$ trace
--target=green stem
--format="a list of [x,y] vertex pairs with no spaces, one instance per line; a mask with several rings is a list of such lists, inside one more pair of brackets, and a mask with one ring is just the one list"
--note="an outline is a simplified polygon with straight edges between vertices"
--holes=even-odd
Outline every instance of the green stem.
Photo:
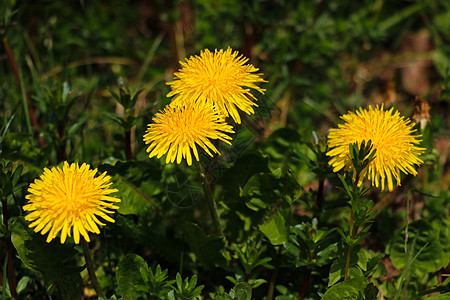
[[[353,219],[354,215],[353,205],[354,199],[351,199],[352,204],[351,207],[351,216],[349,222],[349,232],[351,236],[351,242],[353,242],[356,236],[357,229],[356,231],[354,227],[355,224]],[[345,270],[344,277],[344,281],[348,280],[348,275],[350,263],[351,251],[352,251],[353,245],[348,245],[348,250],[347,254]],[[351,196],[354,197],[358,190],[358,185],[360,174],[358,171],[355,178],[355,180],[353,183],[353,190],[354,194]],[[357,200],[359,200],[359,197],[357,197]]]
[[221,226],[216,204],[213,198],[212,192],[209,184],[204,174],[200,168],[199,162],[195,161],[194,162],[196,170],[200,176],[202,181],[202,188],[208,208],[210,212],[213,222],[216,233],[223,235],[223,232]]
[[87,242],[83,239],[81,239],[81,244],[83,249],[83,253],[85,257],[86,265],[88,273],[89,276],[92,284],[97,294],[97,296],[105,298],[104,297],[104,295],[99,285],[97,278],[95,274],[95,269],[92,261]]
[[[344,280],[345,282],[348,278],[348,274],[349,270],[350,260],[352,248],[353,247],[352,245],[348,245],[348,250],[347,254],[345,270],[344,276]],[[353,217],[353,212],[352,210],[352,214],[349,224],[350,231],[351,237],[352,242],[354,238],[354,232],[353,228],[354,224]]]

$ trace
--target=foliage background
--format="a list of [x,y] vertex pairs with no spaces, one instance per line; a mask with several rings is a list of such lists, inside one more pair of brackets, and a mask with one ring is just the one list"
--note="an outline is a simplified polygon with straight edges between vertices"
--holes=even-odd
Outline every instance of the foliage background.
[[[278,287],[274,295],[290,297],[300,292],[308,267],[298,261],[296,267],[285,249],[259,231],[275,215],[287,212],[290,225],[320,219],[320,226],[329,229],[340,225],[340,217],[348,215],[342,193],[335,188],[339,181],[326,172],[324,204],[314,205],[318,187],[318,171],[304,162],[315,157],[305,142],[324,139],[329,128],[336,126],[340,115],[359,107],[383,103],[398,108],[403,115],[412,117],[414,97],[420,96],[429,101],[431,120],[422,132],[427,150],[417,178],[405,177],[402,185],[391,193],[372,191],[369,196],[379,210],[368,238],[362,241],[362,248],[383,254],[381,261],[387,272],[373,279],[379,289],[389,296],[388,283],[398,282],[400,272],[391,263],[388,248],[407,222],[422,219],[424,224],[414,223],[418,231],[433,232],[449,223],[449,159],[448,104],[450,97],[450,4],[446,1],[287,1],[189,0],[121,1],[25,1],[5,0],[0,5],[2,45],[0,53],[0,95],[1,157],[24,167],[19,183],[28,184],[40,175],[44,167],[63,161],[86,162],[113,176],[123,202],[115,223],[106,226],[91,245],[98,270],[100,283],[108,295],[125,295],[117,270],[120,260],[130,253],[139,254],[152,269],[159,264],[174,278],[177,271],[186,276],[197,274],[207,293],[222,285],[227,291],[235,285],[224,277],[242,273],[236,248],[254,239],[263,256],[272,258],[250,272],[263,285],[253,282],[253,298],[260,299],[266,294],[275,268]],[[183,165],[165,165],[163,161],[147,158],[142,136],[153,115],[170,101],[165,95],[170,91],[165,82],[172,79],[180,61],[205,49],[224,49],[228,47],[238,50],[264,73],[266,94],[260,97],[257,112],[237,128],[232,147],[224,147],[220,158],[202,157],[202,165],[208,168],[226,227],[227,240],[208,235],[212,230],[202,200],[201,188],[194,171]],[[7,197],[8,211],[15,234],[30,243],[24,249],[13,242],[18,255],[14,260],[16,279],[26,278],[21,297],[78,297],[88,281],[86,270],[77,278],[83,264],[80,249],[45,243],[27,232],[26,225],[22,220],[26,189],[24,185]],[[431,286],[443,286],[450,269],[438,268],[412,275],[408,293],[417,295]],[[305,297],[315,298],[327,290],[331,260],[314,266]],[[123,108],[110,91],[118,93],[120,85],[137,92],[136,104]],[[19,252],[43,247],[47,250],[35,257]],[[58,260],[65,260],[72,271],[57,270]],[[333,232],[326,244],[336,244],[340,237]],[[127,160],[127,140],[132,150],[132,160]],[[293,214],[283,210],[288,198]],[[425,273],[432,281],[418,282]],[[86,298],[92,290],[84,289]],[[250,278],[237,278],[238,283]],[[73,290],[63,290],[71,284]]]

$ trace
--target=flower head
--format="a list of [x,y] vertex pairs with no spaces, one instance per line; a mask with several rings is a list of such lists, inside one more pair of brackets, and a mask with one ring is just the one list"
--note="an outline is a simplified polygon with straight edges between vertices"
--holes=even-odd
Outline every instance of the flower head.
[[343,124],[339,124],[337,129],[330,129],[328,137],[328,143],[331,150],[327,152],[327,155],[332,157],[329,162],[335,173],[343,168],[348,171],[355,171],[350,158],[349,143],[357,143],[360,145],[364,139],[367,143],[370,139],[376,152],[374,160],[368,166],[360,178],[363,179],[367,175],[369,180],[378,188],[381,182],[381,189],[384,190],[386,179],[389,190],[393,190],[393,176],[399,186],[400,184],[400,170],[407,175],[409,173],[415,176],[417,173],[413,166],[415,164],[419,165],[424,162],[417,157],[424,152],[424,148],[417,147],[421,140],[419,139],[420,135],[411,135],[416,129],[413,129],[414,123],[402,116],[392,108],[387,111],[377,105],[375,111],[371,106],[368,110],[360,108],[356,113],[350,112],[340,117],[346,122]]
[[213,53],[208,50],[201,51],[200,56],[192,56],[184,62],[180,62],[182,67],[179,71],[175,73],[175,79],[167,84],[171,86],[172,91],[167,96],[169,97],[174,96],[172,103],[178,105],[182,105],[188,102],[204,102],[212,104],[217,109],[226,116],[231,116],[236,123],[242,123],[237,108],[248,114],[254,114],[253,106],[258,105],[254,102],[258,100],[251,93],[249,87],[259,92],[264,93],[265,89],[262,89],[254,83],[266,81],[261,78],[262,73],[256,73],[259,69],[250,64],[246,64],[248,59],[229,48],[225,51],[221,50],[217,50]]
[[210,139],[218,139],[230,144],[231,137],[226,133],[233,133],[232,126],[225,123],[225,117],[214,110],[210,105],[198,103],[199,104],[187,103],[183,106],[168,105],[163,111],[156,114],[152,119],[154,123],[149,124],[146,132],[144,135],[144,142],[149,145],[146,151],[149,153],[149,157],[157,156],[158,159],[162,156],[167,153],[166,162],[167,163],[176,161],[179,165],[182,159],[186,159],[189,166],[192,164],[192,160],[191,149],[194,154],[196,160],[199,161],[199,158],[196,144],[202,148],[211,156],[213,156],[212,152],[220,154],[216,147],[211,143]]
[[115,221],[108,215],[120,207],[113,204],[122,200],[108,195],[117,191],[117,189],[110,189],[112,182],[105,172],[96,178],[97,169],[90,170],[90,165],[83,163],[80,167],[77,162],[70,165],[65,161],[63,167],[44,168],[44,173],[29,186],[27,198],[29,203],[23,206],[24,211],[31,211],[24,219],[31,221],[30,227],[44,236],[48,231],[47,242],[50,242],[61,231],[60,242],[65,243],[67,236],[71,236],[72,227],[75,244],[79,243],[81,234],[88,243],[90,241],[88,232],[99,233],[98,225],[105,225],[96,217],[100,217],[109,222]]

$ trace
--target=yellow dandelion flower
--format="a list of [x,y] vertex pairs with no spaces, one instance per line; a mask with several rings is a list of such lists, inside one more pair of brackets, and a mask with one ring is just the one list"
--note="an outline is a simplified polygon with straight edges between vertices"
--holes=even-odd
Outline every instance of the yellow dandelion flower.
[[98,177],[94,177],[98,169],[90,170],[90,165],[83,163],[80,167],[77,162],[70,165],[65,161],[63,167],[44,168],[44,173],[29,186],[27,196],[28,204],[23,206],[24,211],[31,211],[25,218],[32,223],[28,226],[44,235],[48,232],[47,243],[54,239],[60,231],[60,242],[65,243],[67,236],[71,236],[72,227],[75,244],[79,243],[81,234],[88,243],[90,241],[88,232],[99,233],[98,225],[105,225],[96,217],[100,217],[110,222],[116,221],[106,214],[114,213],[114,210],[120,208],[113,204],[122,200],[108,195],[117,191],[117,189],[111,189],[110,177],[105,172]]
[[155,156],[159,159],[162,156],[167,153],[166,162],[167,163],[176,161],[179,165],[182,159],[186,159],[188,165],[192,165],[192,160],[191,149],[194,154],[196,160],[199,161],[199,158],[196,144],[203,148],[210,156],[214,156],[209,150],[220,155],[216,147],[211,143],[210,139],[218,139],[230,144],[231,137],[226,133],[234,133],[232,126],[225,123],[225,117],[214,110],[211,106],[204,104],[198,104],[188,103],[183,106],[168,105],[163,111],[156,114],[153,118],[153,123],[149,124],[143,139],[145,143],[149,145],[147,149],[150,158]]
[[378,188],[381,182],[381,189],[384,190],[386,179],[389,191],[393,191],[393,176],[398,186],[400,185],[400,171],[406,174],[410,173],[415,176],[417,173],[413,166],[414,164],[419,165],[424,162],[417,157],[424,152],[425,148],[421,148],[417,146],[420,142],[421,135],[411,135],[417,130],[413,129],[414,123],[400,115],[400,113],[392,108],[389,110],[385,110],[377,105],[375,111],[370,105],[369,110],[360,108],[356,113],[350,112],[340,117],[346,122],[343,124],[339,124],[337,129],[330,129],[328,137],[328,143],[330,150],[326,154],[332,157],[329,162],[335,173],[343,168],[348,171],[352,171],[356,175],[350,158],[349,143],[358,143],[359,146],[364,139],[367,143],[370,139],[376,152],[375,158],[369,165],[360,178],[358,184],[362,184],[362,179],[367,175],[368,179]]
[[175,73],[175,79],[167,84],[171,86],[172,91],[167,96],[169,97],[174,96],[172,102],[177,105],[182,105],[188,102],[205,102],[211,104],[223,114],[232,117],[236,123],[242,123],[237,108],[250,115],[254,113],[253,107],[258,105],[254,102],[258,100],[251,93],[250,88],[264,94],[265,89],[262,89],[254,83],[261,82],[267,82],[260,77],[263,73],[256,73],[259,69],[250,64],[246,64],[248,59],[229,48],[225,51],[221,50],[217,50],[213,53],[208,50],[201,51],[200,56],[192,56],[184,62],[180,62],[182,67],[179,71]]

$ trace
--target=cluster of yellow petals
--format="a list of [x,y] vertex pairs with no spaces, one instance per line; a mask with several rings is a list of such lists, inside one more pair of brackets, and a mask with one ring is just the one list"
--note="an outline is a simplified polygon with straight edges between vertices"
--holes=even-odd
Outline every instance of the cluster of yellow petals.
[[155,156],[159,159],[166,154],[166,163],[181,162],[184,158],[190,167],[194,158],[199,161],[197,145],[209,155],[221,154],[211,140],[219,140],[229,144],[232,138],[227,134],[234,133],[232,126],[226,123],[226,117],[231,116],[237,124],[241,123],[241,119],[238,109],[248,114],[254,114],[253,106],[257,106],[255,96],[251,93],[252,89],[264,94],[264,90],[257,86],[257,82],[266,82],[256,68],[252,64],[247,64],[248,59],[229,48],[225,51],[216,49],[214,53],[207,50],[201,51],[199,56],[192,56],[184,62],[180,62],[181,66],[180,70],[174,74],[174,80],[166,83],[172,88],[167,97],[173,97],[171,103],[154,116],[144,135],[144,142],[149,145],[147,149],[150,158]]
[[204,103],[187,103],[183,106],[169,105],[153,117],[153,123],[150,123],[144,136],[144,142],[149,145],[146,151],[149,153],[149,157],[157,157],[158,159],[166,153],[166,163],[172,163],[176,160],[178,164],[185,158],[188,165],[192,164],[192,151],[197,161],[199,161],[199,157],[196,144],[198,145],[207,153],[211,156],[213,156],[212,152],[220,154],[216,147],[211,143],[210,139],[217,139],[230,144],[231,137],[226,133],[234,133],[232,126],[225,123],[225,117],[214,110],[211,106]]
[[259,69],[250,64],[246,64],[249,59],[235,51],[230,48],[226,50],[217,50],[213,53],[208,50],[201,51],[200,56],[192,56],[184,62],[180,62],[182,67],[179,71],[175,73],[175,80],[166,83],[171,86],[171,92],[166,96],[173,97],[172,103],[176,105],[184,105],[190,102],[205,102],[215,107],[221,113],[227,116],[231,116],[236,123],[240,124],[241,120],[238,109],[248,114],[254,114],[254,110],[252,106],[257,106],[255,98],[250,89],[253,89],[263,94],[265,90],[254,84],[260,82],[267,82],[260,77],[264,74],[256,73]]
[[401,185],[400,171],[406,174],[410,173],[415,176],[417,173],[413,166],[418,165],[424,162],[418,156],[424,152],[425,148],[418,147],[421,135],[413,135],[414,129],[414,123],[400,115],[400,113],[392,108],[389,110],[385,110],[377,105],[375,110],[370,106],[368,110],[361,108],[355,113],[351,112],[340,117],[346,122],[343,124],[339,124],[338,128],[330,129],[328,136],[328,143],[330,150],[326,154],[331,157],[329,164],[333,167],[333,171],[336,172],[342,169],[355,172],[350,158],[349,143],[357,143],[360,145],[363,140],[367,142],[371,140],[376,153],[376,157],[369,165],[361,176],[359,184],[366,175],[373,185],[384,190],[386,180],[389,191],[393,191],[393,178],[395,178],[397,186]]
[[88,242],[90,241],[88,232],[99,233],[100,231],[97,225],[106,225],[97,218],[100,217],[109,222],[115,222],[108,214],[112,214],[119,207],[114,204],[122,200],[108,195],[115,193],[118,189],[111,189],[110,177],[104,173],[96,177],[97,169],[90,170],[90,165],[84,163],[80,166],[76,163],[69,164],[65,161],[63,167],[44,168],[44,173],[29,186],[27,198],[29,203],[23,206],[24,211],[31,212],[24,218],[32,223],[28,226],[39,232],[44,236],[48,232],[47,243],[54,239],[61,231],[60,242],[64,243],[72,234],[73,228],[73,237],[76,244],[80,242],[80,234]]

